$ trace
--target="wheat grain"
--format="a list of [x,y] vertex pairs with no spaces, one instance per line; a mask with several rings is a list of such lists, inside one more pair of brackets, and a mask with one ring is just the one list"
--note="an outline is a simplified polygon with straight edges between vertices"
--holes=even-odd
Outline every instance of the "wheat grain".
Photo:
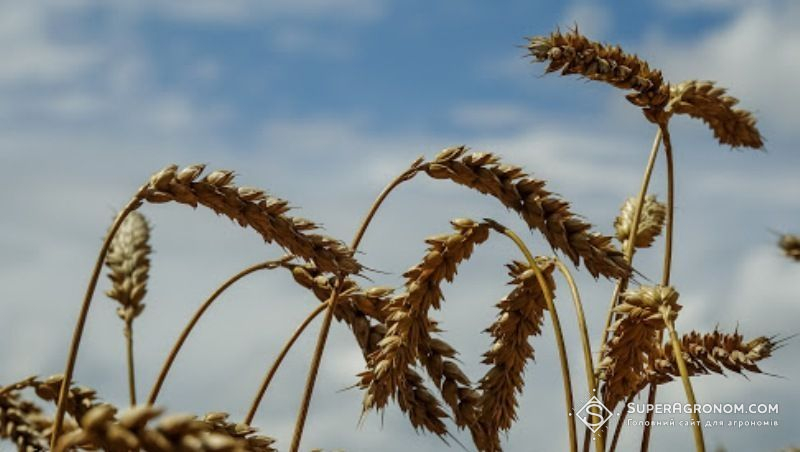
[[658,333],[666,327],[665,318],[674,319],[681,307],[677,302],[678,294],[672,287],[655,286],[641,286],[638,290],[624,292],[620,302],[613,310],[621,316],[612,326],[613,334],[608,342],[598,367],[600,377],[603,382],[601,389],[604,404],[610,408],[642,388],[646,380],[645,370],[649,360],[657,355],[659,348]]
[[744,146],[759,149],[763,147],[763,140],[756,124],[756,120],[750,111],[734,108],[740,100],[726,94],[726,89],[715,86],[714,82],[706,81],[690,80],[671,87],[671,99],[669,103],[669,110],[674,113],[683,114],[700,119],[710,127],[719,142],[734,147]]
[[[508,430],[516,419],[517,397],[522,391],[524,384],[524,369],[527,361],[534,359],[534,350],[529,341],[529,337],[540,334],[544,313],[547,309],[544,295],[534,272],[528,265],[520,262],[514,262],[508,266],[514,289],[496,305],[500,311],[498,318],[487,330],[494,339],[492,346],[484,356],[483,363],[492,366],[480,381],[480,419],[485,431],[497,437],[495,441],[499,444],[499,435],[501,431]],[[556,289],[552,276],[554,264],[549,261],[541,264],[540,269],[545,276],[552,292]]]
[[784,252],[788,257],[796,261],[800,262],[800,236],[789,234],[785,234],[780,237],[778,245]]
[[610,238],[590,231],[592,226],[569,210],[569,203],[544,190],[545,182],[528,176],[519,167],[502,164],[495,154],[478,152],[467,154],[468,148],[460,146],[446,149],[432,161],[423,164],[421,168],[430,176],[437,179],[447,179],[496,198],[506,207],[518,213],[531,229],[538,229],[553,247],[563,251],[577,265],[582,257],[586,267],[593,276],[603,275],[612,279],[628,275],[631,267],[625,262],[622,253],[613,246]]
[[[639,248],[643,248],[650,247],[656,238],[662,231],[666,217],[666,206],[657,200],[655,196],[649,195],[645,198],[640,219],[634,239],[634,247]],[[621,243],[623,249],[627,248],[627,241],[629,240],[634,219],[636,208],[637,199],[632,197],[627,199],[621,208],[619,216],[616,218],[614,224],[616,233],[616,237]]]
[[202,205],[230,218],[243,227],[250,227],[256,231],[269,243],[274,241],[295,255],[313,262],[325,272],[356,274],[361,271],[361,266],[354,258],[351,250],[343,243],[330,237],[308,232],[318,227],[311,221],[286,215],[290,208],[286,201],[268,195],[262,190],[249,187],[238,187],[233,184],[234,173],[226,170],[217,170],[200,179],[205,165],[193,165],[179,171],[177,165],[170,165],[153,175],[148,183],[140,191],[138,196],[150,202],[159,203],[174,201],[195,207]]

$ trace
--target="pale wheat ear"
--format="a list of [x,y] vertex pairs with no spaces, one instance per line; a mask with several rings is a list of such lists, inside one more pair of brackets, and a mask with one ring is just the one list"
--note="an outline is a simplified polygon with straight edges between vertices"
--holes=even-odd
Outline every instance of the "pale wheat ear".
[[637,204],[637,199],[633,197],[627,199],[621,208],[619,216],[615,220],[614,225],[616,233],[616,237],[620,242],[623,249],[627,249],[629,237],[634,236],[633,246],[636,248],[645,248],[650,247],[656,238],[661,232],[664,226],[666,218],[666,206],[662,203],[658,201],[656,197],[652,195],[648,195],[644,200],[641,215],[636,233],[632,232]]
[[142,301],[147,291],[147,282],[150,269],[150,263],[149,256],[151,252],[151,248],[149,244],[150,228],[146,218],[135,210],[127,216],[113,238],[104,262],[109,269],[108,275],[113,287],[105,293],[108,297],[117,301],[119,305],[117,312],[118,316],[124,321],[124,334],[126,345],[127,364],[130,406],[136,405],[136,394],[135,373],[133,349],[133,320],[140,315],[145,306]]

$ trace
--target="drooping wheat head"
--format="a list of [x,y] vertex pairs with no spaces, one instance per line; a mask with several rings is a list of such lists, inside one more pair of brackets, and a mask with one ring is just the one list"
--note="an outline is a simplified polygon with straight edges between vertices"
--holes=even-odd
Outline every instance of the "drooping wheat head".
[[[507,431],[516,419],[517,399],[524,385],[524,371],[526,363],[534,359],[534,350],[530,343],[530,338],[541,333],[544,313],[547,307],[542,290],[533,270],[525,263],[515,261],[508,265],[513,290],[498,303],[499,315],[495,322],[487,329],[494,341],[489,351],[485,353],[483,363],[492,366],[479,382],[480,400],[480,419],[485,431],[497,436],[496,442],[499,443],[499,436],[502,431]],[[555,290],[555,283],[552,276],[555,266],[552,261],[542,261],[540,269],[547,279],[551,292]]]
[[518,167],[501,163],[498,157],[490,153],[477,152],[468,154],[468,148],[462,146],[445,149],[433,160],[422,165],[422,169],[430,176],[437,179],[447,179],[496,198],[506,207],[518,213],[531,229],[537,229],[542,233],[551,246],[564,252],[577,265],[582,257],[585,266],[593,276],[602,275],[611,278],[618,278],[630,273],[630,267],[625,261],[622,253],[613,246],[611,238],[591,231],[591,225],[569,210],[569,203],[544,189],[545,182],[529,176]]
[[170,165],[152,176],[148,184],[142,187],[138,195],[149,202],[160,203],[174,201],[195,207],[203,205],[235,221],[243,227],[249,227],[257,231],[268,244],[274,241],[291,253],[314,263],[325,272],[355,274],[361,272],[361,266],[354,258],[351,250],[343,243],[333,238],[310,232],[317,229],[317,225],[306,219],[288,216],[289,207],[287,201],[267,195],[263,190],[249,187],[238,187],[233,184],[234,172],[225,170],[218,170],[200,178],[205,165],[192,165],[179,171],[177,165]]
[[756,126],[756,120],[752,113],[746,110],[734,108],[740,100],[726,94],[726,89],[717,86],[711,81],[690,80],[677,84],[671,88],[671,99],[669,103],[670,111],[680,114],[685,114],[703,121],[710,127],[719,142],[734,147],[747,147],[759,149],[764,145],[762,136]]

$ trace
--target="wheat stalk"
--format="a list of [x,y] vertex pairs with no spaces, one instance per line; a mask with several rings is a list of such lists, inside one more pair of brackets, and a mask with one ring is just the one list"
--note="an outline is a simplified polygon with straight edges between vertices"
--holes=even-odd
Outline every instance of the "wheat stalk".
[[501,163],[495,154],[478,152],[467,154],[468,148],[461,146],[445,149],[433,160],[423,165],[424,171],[433,178],[450,180],[496,198],[506,207],[518,213],[531,229],[538,229],[553,247],[563,251],[577,265],[582,257],[585,266],[593,276],[602,275],[611,278],[618,278],[630,273],[630,266],[625,262],[622,254],[611,243],[611,238],[590,231],[592,226],[569,210],[569,203],[561,199],[544,189],[545,182],[528,176],[518,167]]

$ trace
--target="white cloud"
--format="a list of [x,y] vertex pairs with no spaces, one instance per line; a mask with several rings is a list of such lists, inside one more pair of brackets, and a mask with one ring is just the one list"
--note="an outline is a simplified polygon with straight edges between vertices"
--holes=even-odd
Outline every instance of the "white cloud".
[[721,86],[730,88],[730,94],[742,100],[742,108],[755,110],[759,118],[773,126],[779,126],[790,132],[796,129],[793,118],[800,116],[800,92],[795,86],[800,76],[800,61],[796,57],[796,50],[800,44],[800,32],[796,25],[800,18],[800,6],[793,2],[776,5],[767,2],[749,3],[734,13],[734,18],[717,29],[703,34],[699,40],[681,41],[670,36],[663,32],[651,37],[647,53],[654,56],[654,64],[663,70],[667,78],[676,82],[688,79],[708,79],[718,81]]

